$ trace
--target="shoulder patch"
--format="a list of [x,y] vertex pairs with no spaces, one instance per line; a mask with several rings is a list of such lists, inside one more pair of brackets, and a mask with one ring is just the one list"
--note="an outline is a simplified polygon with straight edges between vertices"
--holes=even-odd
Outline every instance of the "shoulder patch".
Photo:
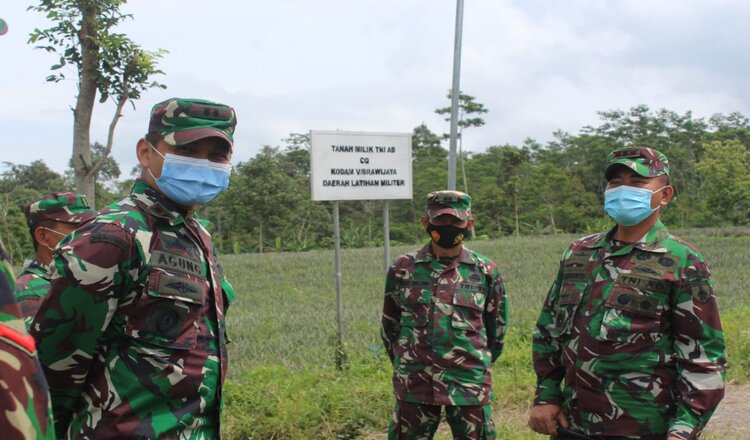
[[112,244],[124,250],[128,250],[129,246],[127,241],[121,238],[109,234],[97,233],[90,235],[89,239],[91,243],[102,242]]

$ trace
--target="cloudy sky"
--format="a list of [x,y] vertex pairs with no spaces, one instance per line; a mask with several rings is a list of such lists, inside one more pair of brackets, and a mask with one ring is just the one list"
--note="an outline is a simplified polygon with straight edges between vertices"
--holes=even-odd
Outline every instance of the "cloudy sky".
[[[116,132],[114,156],[126,174],[135,163],[134,144],[147,128],[148,111],[155,102],[174,96],[205,98],[234,105],[238,115],[234,160],[247,161],[264,145],[278,145],[289,133],[336,129],[364,131],[409,132],[423,121],[436,133],[448,132],[448,124],[433,111],[450,103],[445,96],[451,84],[456,0],[130,0],[123,9],[135,18],[118,28],[147,50],[165,49],[170,52],[159,64],[165,75],[154,78],[168,86],[168,90],[151,90],[125,112]],[[470,129],[464,136],[464,147],[477,152],[495,144],[520,144],[527,136],[546,143],[558,128],[576,134],[582,126],[598,124],[597,111],[628,108],[640,104],[703,116],[737,111],[750,116],[750,56],[750,2],[739,0],[469,0],[465,2],[461,89],[488,107],[485,127]],[[43,81],[56,58],[27,44],[28,34],[36,27],[49,26],[42,14],[25,10],[30,0],[3,1],[0,16],[8,23],[9,32],[0,38],[0,98],[0,128],[4,139],[2,161],[25,164],[40,158],[61,173],[66,167],[72,146],[72,111],[76,91],[75,70],[67,68],[68,81],[56,84]],[[108,104],[96,106],[91,140],[104,143],[114,107]]]

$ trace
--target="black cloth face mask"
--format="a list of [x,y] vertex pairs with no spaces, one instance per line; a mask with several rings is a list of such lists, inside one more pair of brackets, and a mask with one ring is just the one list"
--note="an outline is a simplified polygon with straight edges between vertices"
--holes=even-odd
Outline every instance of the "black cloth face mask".
[[450,224],[442,225],[435,225],[431,223],[428,223],[426,230],[433,242],[440,246],[440,247],[448,249],[456,247],[462,243],[467,233],[468,229],[455,226]]

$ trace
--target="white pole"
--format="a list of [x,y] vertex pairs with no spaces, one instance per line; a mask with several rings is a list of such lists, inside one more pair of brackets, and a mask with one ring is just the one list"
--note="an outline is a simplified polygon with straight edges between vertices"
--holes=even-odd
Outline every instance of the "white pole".
[[450,133],[449,170],[448,171],[448,190],[456,190],[456,150],[458,127],[458,109],[460,90],[460,70],[461,48],[462,32],[463,10],[463,0],[457,0],[454,52],[453,73],[453,77],[451,93],[451,110]]

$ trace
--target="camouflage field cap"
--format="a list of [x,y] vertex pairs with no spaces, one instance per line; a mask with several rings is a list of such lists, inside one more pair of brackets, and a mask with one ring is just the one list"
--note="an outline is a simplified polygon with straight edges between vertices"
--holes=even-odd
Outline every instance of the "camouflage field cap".
[[233,142],[233,135],[236,124],[236,116],[233,108],[226,105],[205,100],[172,98],[157,104],[152,108],[148,132],[157,134],[168,144],[175,147],[209,137],[217,137],[226,141],[231,149]]
[[608,156],[608,164],[605,170],[605,178],[611,179],[611,171],[615,165],[623,165],[631,169],[640,175],[646,177],[655,177],[663,175],[669,176],[670,172],[669,163],[666,155],[657,150],[644,147],[633,147],[614,150]]
[[77,224],[87,222],[95,217],[96,213],[88,203],[84,195],[73,192],[56,192],[45,195],[41,198],[32,202],[26,207],[24,211],[26,218],[27,224],[30,228],[42,221],[47,220],[58,222]]
[[452,215],[463,220],[468,219],[471,215],[471,197],[467,194],[456,191],[443,190],[432,192],[427,195],[427,206],[426,211],[429,218],[431,220],[438,216],[445,214]]

